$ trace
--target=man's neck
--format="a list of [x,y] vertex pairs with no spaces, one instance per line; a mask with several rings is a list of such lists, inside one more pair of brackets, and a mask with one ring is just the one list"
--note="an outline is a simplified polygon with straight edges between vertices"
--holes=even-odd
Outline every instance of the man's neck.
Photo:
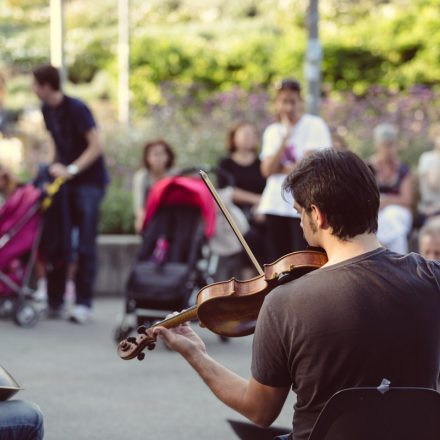
[[328,261],[325,266],[333,265],[380,248],[381,246],[375,234],[361,234],[347,241],[343,241],[333,236],[326,237],[325,242],[323,246],[327,253]]
[[62,91],[55,91],[47,98],[46,103],[48,105],[51,107],[57,107],[60,105],[64,98]]

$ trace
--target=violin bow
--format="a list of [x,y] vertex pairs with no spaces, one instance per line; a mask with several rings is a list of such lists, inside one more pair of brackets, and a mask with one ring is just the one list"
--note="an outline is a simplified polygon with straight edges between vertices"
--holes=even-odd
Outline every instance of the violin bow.
[[228,210],[221,199],[211,182],[206,172],[200,169],[199,174],[213,197],[217,204],[219,208],[225,217],[228,223],[231,227],[235,235],[243,247],[249,258],[257,271],[260,275],[264,275],[264,271],[256,259],[254,255],[234,221]]

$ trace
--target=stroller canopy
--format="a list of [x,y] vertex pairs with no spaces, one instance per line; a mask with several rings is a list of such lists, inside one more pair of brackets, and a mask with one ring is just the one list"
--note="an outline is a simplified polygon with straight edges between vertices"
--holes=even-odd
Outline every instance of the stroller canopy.
[[150,190],[146,203],[146,215],[143,226],[143,230],[147,226],[150,221],[159,207],[166,206],[181,205],[198,207],[202,215],[204,222],[204,233],[207,238],[211,238],[215,231],[215,226],[216,214],[215,203],[208,189],[202,180],[198,178],[175,176],[160,179]]

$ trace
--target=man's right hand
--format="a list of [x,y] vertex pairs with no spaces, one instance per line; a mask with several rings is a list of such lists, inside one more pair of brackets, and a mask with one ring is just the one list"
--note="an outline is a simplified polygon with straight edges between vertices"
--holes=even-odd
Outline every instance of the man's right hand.
[[291,135],[292,130],[294,126],[294,125],[290,118],[286,115],[281,113],[280,117],[280,121],[284,129],[283,144],[288,140]]
[[66,179],[70,179],[72,177],[70,173],[67,171],[67,167],[60,163],[53,163],[49,168],[49,172],[52,176],[56,178],[58,177],[62,177]]

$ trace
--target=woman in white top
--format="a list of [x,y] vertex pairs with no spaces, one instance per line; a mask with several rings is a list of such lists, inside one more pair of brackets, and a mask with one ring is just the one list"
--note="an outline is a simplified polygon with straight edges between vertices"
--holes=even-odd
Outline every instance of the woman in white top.
[[136,172],[133,177],[132,194],[133,192],[133,206],[135,218],[135,230],[139,233],[141,232],[145,216],[145,203],[148,192],[152,185],[164,177],[167,176],[174,163],[175,157],[175,153],[169,144],[161,139],[148,142],[144,147],[143,156],[143,167]]
[[293,199],[289,196],[282,196],[282,184],[287,174],[291,172],[306,155],[314,151],[331,147],[331,137],[329,129],[325,122],[319,117],[304,113],[300,82],[290,79],[284,79],[277,89],[275,101],[276,122],[268,126],[264,132],[261,159],[261,169],[263,176],[268,179],[259,205],[258,212],[266,215],[267,239],[267,247],[272,261],[288,253],[305,249],[307,245],[302,232],[299,215],[292,209]]
[[425,152],[420,156],[418,167],[418,172],[420,192],[421,199],[419,204],[418,209],[424,221],[433,216],[440,215],[440,123],[433,125],[430,131],[431,137],[434,144],[433,150]]

